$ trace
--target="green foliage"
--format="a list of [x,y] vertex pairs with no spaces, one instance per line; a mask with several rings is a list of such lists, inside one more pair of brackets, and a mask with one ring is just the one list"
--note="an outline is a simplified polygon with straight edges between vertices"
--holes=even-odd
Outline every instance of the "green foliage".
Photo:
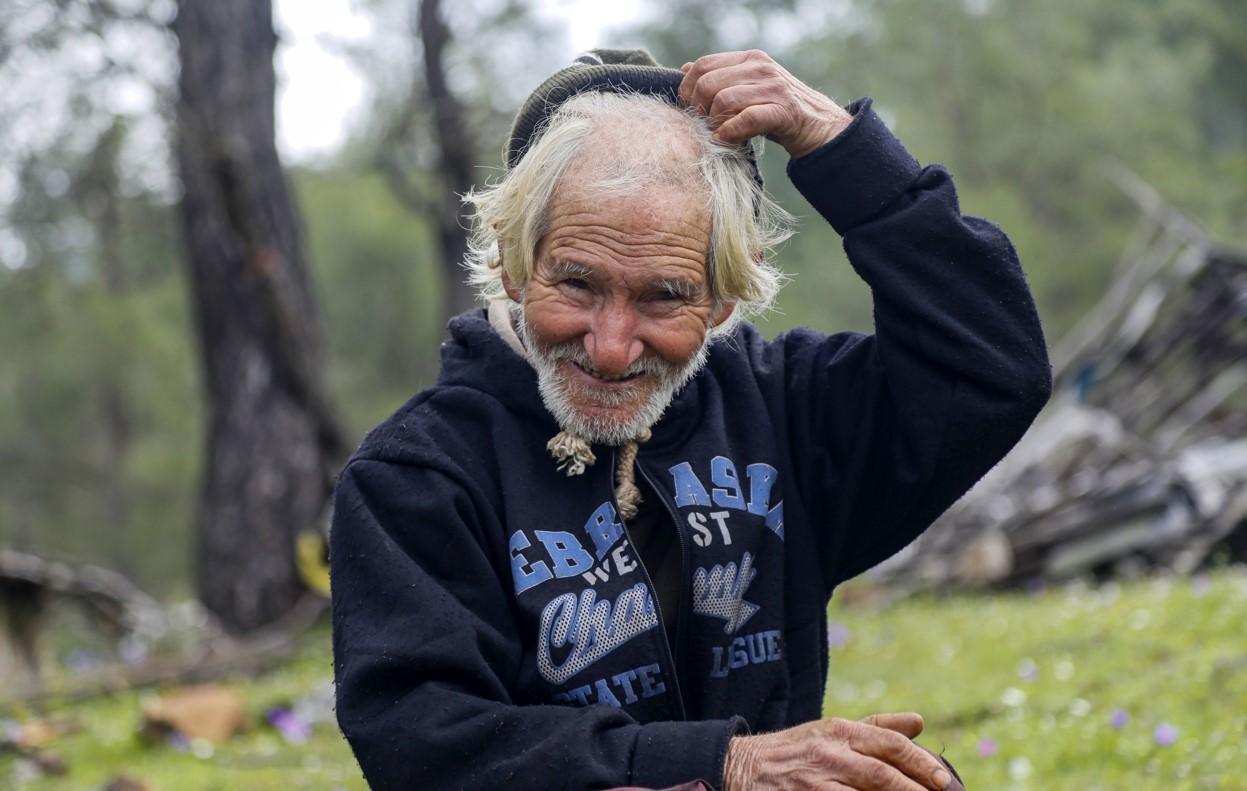
[[[158,231],[120,239],[121,256],[137,263],[130,284],[121,292],[107,287],[96,272],[77,259],[82,251],[49,252],[35,265],[0,274],[0,469],[0,542],[62,558],[105,563],[135,576],[141,584],[154,587],[185,577],[189,558],[186,546],[193,478],[199,459],[199,406],[194,379],[196,365],[184,290],[168,235]],[[167,223],[166,208],[135,201],[124,208],[136,227],[145,222]],[[125,445],[119,453],[110,443],[114,431]]]
[[295,181],[306,228],[308,253],[325,317],[331,362],[331,387],[355,436],[360,436],[414,393],[432,383],[438,361],[438,347],[443,331],[441,296],[443,289],[429,229],[398,204],[379,175],[368,171],[332,169],[299,172]]

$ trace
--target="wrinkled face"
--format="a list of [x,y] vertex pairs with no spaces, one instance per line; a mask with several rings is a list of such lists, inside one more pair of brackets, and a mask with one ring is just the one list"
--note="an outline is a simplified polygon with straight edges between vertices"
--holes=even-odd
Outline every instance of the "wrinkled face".
[[704,202],[673,186],[653,186],[637,195],[604,198],[579,187],[573,171],[551,204],[547,231],[536,251],[534,274],[521,291],[507,286],[513,300],[522,303],[521,334],[537,369],[543,400],[562,427],[595,442],[620,445],[655,423],[679,389],[704,365],[710,338],[708,330],[729,316],[730,306],[715,305],[707,279],[706,264],[711,222]]

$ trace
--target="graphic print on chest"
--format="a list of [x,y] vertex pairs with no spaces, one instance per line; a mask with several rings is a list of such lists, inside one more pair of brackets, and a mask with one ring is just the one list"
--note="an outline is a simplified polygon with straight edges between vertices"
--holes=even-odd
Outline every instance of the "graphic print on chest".
[[[766,573],[773,575],[782,570],[781,553],[773,544],[767,549],[768,535],[784,540],[783,504],[776,467],[765,463],[747,464],[743,478],[733,460],[717,455],[709,463],[709,488],[691,462],[682,462],[669,468],[674,490],[674,501],[690,531],[693,543],[700,549],[709,550],[718,562],[696,564],[690,580],[692,613],[722,623],[714,631],[729,638],[726,642],[713,641],[702,655],[710,679],[722,679],[738,669],[780,661],[785,656],[781,629],[761,629],[744,635],[738,633],[762,611],[762,601],[775,601],[775,592],[783,583],[779,578],[759,578]],[[739,555],[728,561],[723,555],[738,547]],[[771,560],[759,562],[759,552]],[[768,589],[774,592],[767,599],[762,592]],[[753,585],[753,597],[746,598]]]
[[[553,580],[581,580],[589,585],[576,592],[564,592],[547,599],[539,610],[537,644],[537,669],[542,678],[553,686],[562,686],[636,637],[660,625],[653,595],[647,583],[633,576],[640,568],[611,501],[599,505],[583,524],[581,536],[566,530],[515,530],[509,541],[512,576],[517,596],[538,589]],[[644,665],[612,678],[626,703],[637,700],[630,683],[638,679],[641,698],[665,693],[659,666]],[[554,694],[559,702],[587,705],[590,687],[585,686]],[[606,680],[598,679],[597,700],[618,705],[618,696],[613,695]]]

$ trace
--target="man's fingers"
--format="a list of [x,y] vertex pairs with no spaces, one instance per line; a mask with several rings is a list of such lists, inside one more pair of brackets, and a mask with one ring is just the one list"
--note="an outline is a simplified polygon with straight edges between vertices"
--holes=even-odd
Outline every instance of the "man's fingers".
[[752,85],[769,87],[772,94],[772,102],[777,94],[777,82],[775,72],[767,67],[771,64],[758,61],[748,61],[714,70],[701,76],[693,87],[687,105],[708,114],[712,105],[720,94],[735,87]]
[[723,122],[715,132],[715,136],[722,142],[729,144],[742,143],[757,135],[767,134],[783,116],[785,109],[773,103],[764,105],[751,105],[740,113]]
[[702,56],[690,64],[686,64],[688,68],[681,67],[685,72],[685,76],[682,81],[679,90],[680,99],[686,104],[692,105],[692,96],[698,81],[709,72],[742,63],[748,60],[757,58],[763,54],[755,50],[718,53]]
[[716,129],[723,123],[750,106],[757,104],[770,104],[772,93],[765,84],[738,84],[728,86],[716,94],[706,113],[712,129]]
[[925,726],[924,720],[920,714],[913,712],[901,712],[899,713],[883,713],[871,715],[861,720],[863,723],[898,732],[911,739],[915,738],[922,733]]
[[849,744],[855,752],[872,757],[887,763],[927,789],[942,791],[947,785],[951,777],[938,758],[896,731],[867,727],[853,733]]
[[888,763],[865,755],[860,755],[854,760],[845,762],[839,780],[856,791],[928,791],[928,788],[916,782]]

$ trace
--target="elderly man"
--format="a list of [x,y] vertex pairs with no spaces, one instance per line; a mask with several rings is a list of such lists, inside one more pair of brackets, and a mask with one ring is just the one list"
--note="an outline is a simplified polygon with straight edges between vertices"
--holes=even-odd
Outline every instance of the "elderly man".
[[[438,381],[369,434],[340,477],[331,541],[337,717],[370,783],[377,788],[660,788],[697,780],[730,790],[799,788],[919,791],[949,786],[946,766],[910,741],[923,727],[917,714],[878,715],[863,722],[820,720],[827,663],[825,608],[834,587],[904,547],[1008,451],[1049,396],[1050,376],[1040,325],[1015,255],[1005,236],[987,221],[961,216],[950,175],[938,166],[920,167],[862,99],[844,108],[805,85],[760,51],[720,53],[673,70],[659,67],[642,52],[594,51],[543,84],[520,111],[506,149],[508,170],[498,183],[469,197],[477,229],[469,269],[490,308],[453,319]],[[850,263],[873,290],[875,335],[794,331],[767,342],[744,319],[769,307],[783,279],[768,257],[786,232],[786,217],[762,190],[750,139],[765,134],[788,151],[788,175],[814,208],[843,236]]]

